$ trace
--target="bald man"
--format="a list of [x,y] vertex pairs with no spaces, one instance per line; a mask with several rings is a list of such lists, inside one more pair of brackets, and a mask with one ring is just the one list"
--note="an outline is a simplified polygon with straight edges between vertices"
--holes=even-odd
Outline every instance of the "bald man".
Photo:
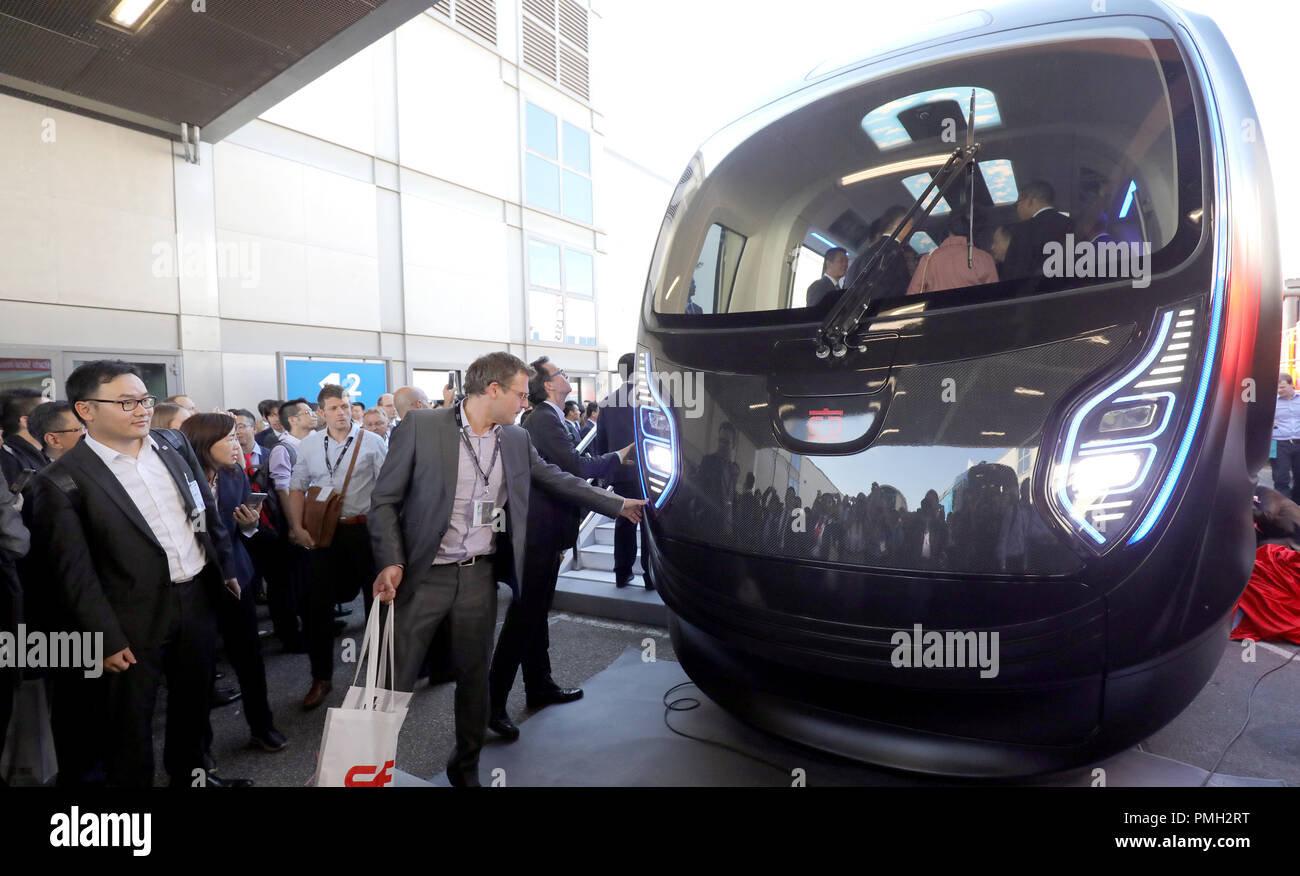
[[393,403],[399,420],[407,415],[408,411],[415,409],[431,409],[430,401],[426,393],[418,387],[402,386],[393,395]]

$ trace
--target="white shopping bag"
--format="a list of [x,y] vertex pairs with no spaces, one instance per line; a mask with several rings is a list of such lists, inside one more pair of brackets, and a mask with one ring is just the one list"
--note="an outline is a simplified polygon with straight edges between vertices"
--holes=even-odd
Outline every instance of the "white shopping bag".
[[[357,672],[341,707],[328,709],[319,754],[315,784],[319,787],[381,787],[392,784],[398,737],[405,718],[411,693],[390,690],[395,676],[394,639],[394,607],[390,605],[382,633],[380,619],[381,601],[375,600],[372,606],[358,659]],[[356,682],[368,653],[365,687],[358,687]]]
[[26,786],[43,785],[53,780],[57,772],[57,763],[51,730],[48,704],[44,679],[26,679],[12,689],[13,708],[4,745],[3,755],[0,759],[0,775],[10,786]]

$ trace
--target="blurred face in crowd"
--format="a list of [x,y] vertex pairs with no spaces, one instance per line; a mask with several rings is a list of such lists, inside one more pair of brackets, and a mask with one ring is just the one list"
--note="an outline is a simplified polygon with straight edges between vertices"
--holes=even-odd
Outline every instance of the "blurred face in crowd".
[[[85,428],[71,412],[61,414],[54,422],[54,428],[47,432],[44,437],[46,455],[52,459],[56,459],[75,445],[85,433]],[[41,436],[35,436],[39,440]]]
[[272,411],[266,415],[266,421],[268,426],[277,432],[281,432],[285,430],[285,427],[281,425],[278,411]]
[[350,403],[345,399],[335,397],[325,399],[321,406],[323,417],[327,427],[334,432],[339,433],[349,430],[352,421]]
[[1294,396],[1295,392],[1294,386],[1288,375],[1283,375],[1278,382],[1278,397],[1289,400]]
[[390,421],[397,417],[397,412],[394,403],[394,398],[392,393],[385,393],[379,397],[376,406],[383,410],[388,417]]
[[835,258],[828,263],[826,274],[835,280],[839,280],[846,273],[848,265],[848,258],[847,253],[839,253]]
[[387,436],[387,420],[377,412],[371,412],[365,414],[363,418],[363,428],[376,434],[382,436]]
[[239,465],[242,461],[242,449],[237,434],[238,425],[223,438],[209,447],[209,453],[214,463],[220,467],[227,467]]
[[242,453],[251,453],[255,445],[255,437],[254,424],[249,418],[242,416],[236,416],[235,434],[241,449]]
[[191,416],[193,412],[183,407],[180,411],[178,411],[166,428],[178,430],[183,422]]
[[[141,379],[134,374],[125,374],[99,385],[94,398],[110,401],[76,401],[76,409],[86,424],[88,433],[98,441],[117,442],[138,441],[148,434],[154,400]],[[118,402],[126,402],[127,411]],[[149,407],[145,407],[144,400],[149,401]]]
[[352,416],[352,420],[358,423],[362,423],[365,408],[363,404],[357,403],[352,403],[351,408]]
[[178,404],[187,411],[187,413],[191,415],[197,412],[197,408],[193,401],[188,396],[183,395],[175,397],[175,403]]
[[296,412],[289,417],[289,422],[285,424],[286,428],[291,430],[295,429],[300,432],[309,432],[316,426],[316,417],[309,405],[299,403],[296,407]]

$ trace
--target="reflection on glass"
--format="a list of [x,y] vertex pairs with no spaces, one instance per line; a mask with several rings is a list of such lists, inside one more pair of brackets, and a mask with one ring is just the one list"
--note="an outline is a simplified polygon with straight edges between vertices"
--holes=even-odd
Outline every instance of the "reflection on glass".
[[535,240],[529,240],[529,281],[531,285],[559,289],[561,285],[559,246]]
[[566,166],[589,175],[591,171],[590,162],[590,138],[586,132],[566,122],[563,126],[563,161]]
[[566,170],[563,173],[563,187],[564,215],[587,224],[592,224],[593,220],[592,195],[592,185],[590,179]]
[[560,210],[559,171],[556,166],[530,153],[526,158],[526,200],[531,205],[556,212]]
[[556,117],[550,113],[530,103],[526,103],[526,125],[527,149],[539,153],[553,159],[557,159],[557,134]]

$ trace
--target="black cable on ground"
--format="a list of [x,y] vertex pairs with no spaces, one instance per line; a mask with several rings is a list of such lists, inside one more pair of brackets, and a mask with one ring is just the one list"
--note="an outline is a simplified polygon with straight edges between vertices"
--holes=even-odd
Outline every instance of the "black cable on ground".
[[1227,744],[1203,781],[1200,786],[1205,787],[1213,776],[1217,773],[1218,768],[1229,750],[1242,735],[1250,722],[1253,699],[1257,688],[1264,678],[1290,664],[1300,653],[1300,648],[1297,648],[1286,661],[1260,675],[1252,687],[1248,697],[1246,717],[1241,727]]
[[719,747],[780,771],[785,779],[790,779],[792,770],[723,742],[696,736],[683,732],[673,727],[669,721],[669,713],[674,711],[683,712],[698,708],[701,704],[700,700],[688,696],[669,701],[669,696],[678,689],[687,686],[693,686],[695,682],[687,681],[678,684],[667,690],[663,696],[662,700],[665,707],[664,722],[668,729],[679,736]]

